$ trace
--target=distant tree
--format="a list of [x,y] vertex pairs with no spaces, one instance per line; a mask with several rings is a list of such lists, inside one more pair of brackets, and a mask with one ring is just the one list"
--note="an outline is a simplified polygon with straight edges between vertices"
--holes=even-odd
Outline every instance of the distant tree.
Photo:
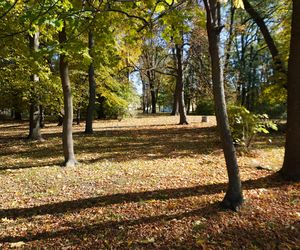
[[245,9],[257,25],[259,28],[262,34],[271,54],[273,59],[274,65],[274,69],[279,72],[285,74],[286,74],[286,71],[284,62],[282,59],[277,46],[271,34],[267,25],[266,24],[264,19],[259,13],[252,5],[249,0],[243,0],[243,2]]

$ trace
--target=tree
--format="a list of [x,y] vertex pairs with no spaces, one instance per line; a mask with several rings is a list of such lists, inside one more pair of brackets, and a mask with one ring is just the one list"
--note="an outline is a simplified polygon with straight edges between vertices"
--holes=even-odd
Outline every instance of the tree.
[[[178,104],[180,119],[179,124],[183,125],[184,124],[188,124],[184,99],[184,88],[183,75],[182,56],[183,51],[182,48],[183,45],[176,44],[175,47],[177,63],[176,71],[176,86],[177,90],[176,92],[177,96],[176,99],[178,100]],[[177,87],[178,85],[178,89]]]
[[[94,133],[93,132],[93,119],[95,107],[96,93],[96,85],[95,78],[94,65],[93,61],[92,61],[89,66],[88,74],[89,80],[89,101],[87,110],[86,121],[85,133],[90,134]],[[93,31],[89,31],[88,36],[89,55],[93,58],[93,51],[95,44]]]
[[240,178],[238,165],[235,151],[229,125],[225,99],[223,75],[220,57],[220,34],[222,29],[221,24],[221,16],[220,3],[216,0],[204,0],[207,22],[207,29],[209,45],[209,49],[211,60],[213,91],[217,124],[219,129],[221,141],[225,158],[227,171],[229,180],[228,187],[224,198],[222,202],[222,206],[236,211],[239,209],[243,202],[242,188]]
[[248,0],[243,0],[243,2],[245,9],[260,29],[261,32],[268,47],[273,59],[274,65],[274,69],[280,73],[284,74],[285,76],[286,72],[285,66],[278,49],[273,38],[272,37],[268,28],[264,20],[260,15],[258,11],[254,8]]
[[[73,140],[72,132],[73,112],[73,107],[71,87],[69,76],[69,68],[68,63],[69,65],[68,59],[63,51],[60,55],[60,59],[59,66],[62,86],[63,90],[64,102],[64,106],[63,129],[63,149],[65,161],[65,167],[71,167],[76,166],[77,162],[75,158]],[[65,46],[67,40],[66,25],[65,21],[62,29],[59,33],[59,42],[61,46]]]
[[[35,140],[42,140],[41,131],[41,112],[40,107],[41,107],[38,102],[38,97],[36,96],[35,89],[36,88],[35,84],[39,84],[39,78],[37,74],[33,74],[31,78],[33,82],[32,91],[33,92],[31,97],[30,106],[29,128],[29,132],[28,139]],[[29,39],[30,49],[32,53],[37,52],[39,47],[39,32],[35,32],[32,36],[30,34]]]
[[300,78],[300,69],[299,71],[300,63],[300,0],[293,0],[293,9],[291,30],[290,53],[288,65],[288,82],[287,86],[288,92],[287,117],[287,129],[286,136],[285,153],[283,166],[281,170],[282,175],[286,178],[291,180],[300,181],[300,156],[299,152],[300,144]]

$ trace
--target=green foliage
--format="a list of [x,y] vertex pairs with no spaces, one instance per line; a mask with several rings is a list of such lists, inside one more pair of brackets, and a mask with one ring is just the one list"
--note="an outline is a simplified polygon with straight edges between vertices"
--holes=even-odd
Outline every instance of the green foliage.
[[251,144],[252,140],[257,133],[261,133],[268,134],[270,130],[277,130],[276,124],[269,120],[268,115],[264,114],[254,114],[242,106],[229,106],[228,111],[229,121],[233,139],[236,144],[245,146],[247,149]]
[[206,97],[207,98],[201,98],[200,101],[197,102],[197,104],[195,112],[198,115],[214,115],[214,104],[213,100]]

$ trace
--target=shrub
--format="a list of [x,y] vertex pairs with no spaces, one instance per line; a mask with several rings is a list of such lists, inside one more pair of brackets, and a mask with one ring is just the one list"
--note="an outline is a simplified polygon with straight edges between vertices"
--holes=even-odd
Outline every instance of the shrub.
[[256,114],[252,113],[242,106],[230,106],[228,110],[229,122],[232,134],[233,139],[236,144],[246,146],[244,147],[249,148],[253,139],[257,133],[265,133],[265,134],[269,133],[269,130],[277,130],[276,124],[272,122],[269,118],[267,114]]
[[195,114],[200,115],[214,115],[214,103],[212,99],[204,98],[205,99],[201,99],[197,104],[196,111],[195,109]]

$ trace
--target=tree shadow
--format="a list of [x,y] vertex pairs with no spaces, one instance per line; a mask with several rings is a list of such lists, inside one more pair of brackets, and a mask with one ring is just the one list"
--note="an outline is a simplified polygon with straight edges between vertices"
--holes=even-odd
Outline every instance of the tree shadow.
[[[38,215],[53,214],[57,214],[80,211],[80,210],[93,207],[100,207],[128,202],[138,202],[150,200],[163,200],[176,199],[193,196],[216,194],[216,193],[225,192],[227,187],[227,183],[217,183],[215,184],[201,185],[190,187],[179,188],[148,191],[143,192],[121,193],[103,196],[61,202],[57,203],[41,205],[40,206],[25,208],[18,208],[4,209],[0,210],[0,218],[25,218]],[[272,174],[258,179],[243,181],[243,189],[246,190],[260,188],[268,188],[277,187],[290,184],[291,182],[283,181],[277,172]]]
[[219,210],[217,203],[214,204],[207,204],[199,209],[193,210],[187,212],[168,215],[166,214],[159,215],[157,216],[141,217],[137,219],[129,220],[111,220],[99,223],[92,224],[79,227],[75,226],[74,228],[58,230],[56,231],[40,232],[35,234],[31,234],[24,236],[7,236],[0,238],[0,243],[15,242],[26,242],[47,239],[51,238],[66,237],[68,238],[72,236],[81,237],[85,234],[88,235],[102,234],[106,234],[112,231],[117,231],[124,227],[128,229],[133,226],[145,224],[149,224],[163,221],[166,222],[173,220],[180,220],[186,218],[202,215],[200,216],[216,214]]
[[[130,202],[138,202],[156,199],[157,200],[179,199],[186,197],[213,194],[221,192],[225,190],[227,185],[226,183],[217,183],[219,184],[202,185],[185,188],[169,189],[130,193],[123,193],[78,200],[60,202],[60,203],[42,205],[37,207],[9,209],[0,210],[0,218],[29,218],[33,216],[50,214],[54,215],[59,214],[79,211],[86,208],[99,207]],[[156,216],[142,217],[137,219],[117,220],[110,220],[99,223],[81,226],[75,225],[68,229],[63,229],[52,232],[40,232],[33,234],[29,234],[21,236],[5,236],[0,239],[0,243],[13,242],[17,242],[21,241],[25,242],[60,237],[67,237],[85,234],[90,235],[94,232],[104,231],[106,232],[120,229],[126,227],[127,229],[132,226],[145,224],[149,224],[164,221],[179,220],[194,216],[200,216],[204,217],[217,215],[216,214],[221,211],[217,203],[212,204],[205,204],[198,209],[182,213],[172,214],[171,215],[165,214]],[[290,184],[290,182],[283,182],[276,173],[268,176],[254,180],[248,180],[243,183],[244,190],[259,188],[271,188]]]
[[[95,132],[93,135],[86,135],[81,132],[74,132],[75,144],[75,150],[79,162],[84,163],[93,163],[105,160],[112,160],[115,162],[122,162],[137,159],[148,160],[159,159],[169,157],[173,158],[193,155],[198,154],[207,154],[220,149],[220,144],[216,134],[216,127],[177,127],[155,126],[155,128],[137,128],[105,130]],[[53,159],[62,157],[62,145],[45,145],[41,144],[37,145],[32,143],[30,148],[22,152],[15,153],[13,147],[2,152],[0,156],[10,156],[23,159],[39,159],[39,161],[35,161],[30,164],[31,167],[39,167],[53,165],[53,163],[47,164],[47,159]],[[13,166],[0,166],[0,170],[27,168],[26,163],[20,163]],[[43,137],[49,142],[51,138],[58,137],[58,133],[43,134]],[[81,154],[85,156],[80,158]],[[90,155],[90,158],[85,155]]]

